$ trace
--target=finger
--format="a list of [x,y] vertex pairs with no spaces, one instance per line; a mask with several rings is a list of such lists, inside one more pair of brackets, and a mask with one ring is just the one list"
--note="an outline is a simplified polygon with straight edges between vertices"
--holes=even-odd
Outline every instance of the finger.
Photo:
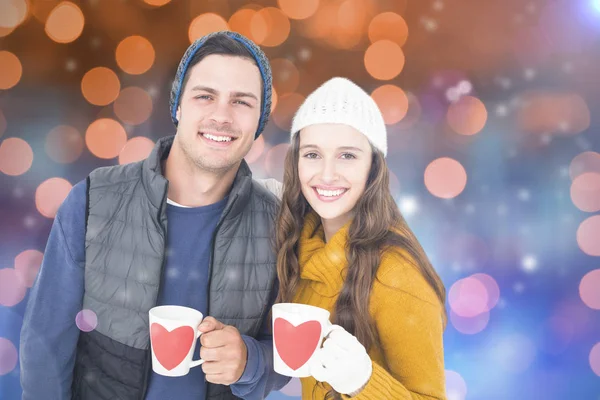
[[220,351],[217,349],[204,346],[203,345],[200,349],[200,358],[204,360],[206,361],[204,362],[210,361],[219,361],[220,357]]
[[206,374],[206,381],[207,381],[214,384],[225,384],[224,374]]
[[224,329],[225,325],[213,317],[206,317],[201,323],[198,327],[198,330],[203,333],[209,332],[211,331]]
[[223,374],[224,372],[222,363],[221,363],[217,361],[206,361],[201,365],[204,373],[207,375]]
[[212,331],[207,333],[200,336],[201,345],[211,348],[217,348],[226,346],[230,343],[231,339],[230,335],[226,332],[221,330]]

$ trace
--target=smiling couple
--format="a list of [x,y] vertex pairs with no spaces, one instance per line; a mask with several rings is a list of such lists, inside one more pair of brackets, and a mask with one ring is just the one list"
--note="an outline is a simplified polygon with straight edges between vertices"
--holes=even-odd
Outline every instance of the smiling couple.
[[[268,60],[260,48],[244,36],[229,31],[210,34],[191,44],[180,62],[171,92],[171,116],[177,130],[174,136],[161,138],[148,158],[137,163],[96,169],[74,187],[58,211],[49,237],[41,268],[29,300],[21,333],[20,358],[23,399],[125,399],[262,399],[287,383],[289,378],[274,373],[270,312],[274,303],[288,302],[312,305],[331,311],[332,322],[340,327],[318,351],[320,368],[302,381],[302,399],[445,399],[442,333],[446,322],[444,286],[399,211],[389,189],[386,128],[380,110],[368,94],[346,78],[331,78],[306,98],[293,119],[283,183],[271,180],[255,181],[244,158],[265,127],[270,114],[272,77]],[[192,307],[207,316],[198,329],[203,333],[197,355],[206,361],[183,377],[173,378],[154,373],[151,368],[148,311],[159,304]],[[81,332],[74,321],[83,308],[97,315],[97,325],[91,332]]]

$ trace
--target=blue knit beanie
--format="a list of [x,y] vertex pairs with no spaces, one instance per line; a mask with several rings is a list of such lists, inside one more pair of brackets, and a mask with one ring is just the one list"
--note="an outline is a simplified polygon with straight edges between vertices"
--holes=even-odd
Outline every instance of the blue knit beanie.
[[172,120],[177,127],[178,122],[176,113],[183,87],[183,81],[191,60],[201,46],[209,39],[218,35],[225,35],[236,40],[245,46],[252,55],[257,64],[260,71],[263,84],[262,103],[261,113],[255,139],[261,134],[267,124],[271,109],[272,85],[272,75],[269,62],[263,51],[252,41],[239,33],[230,31],[219,31],[207,35],[197,40],[189,46],[179,64],[175,78],[172,87],[170,97],[170,108]]

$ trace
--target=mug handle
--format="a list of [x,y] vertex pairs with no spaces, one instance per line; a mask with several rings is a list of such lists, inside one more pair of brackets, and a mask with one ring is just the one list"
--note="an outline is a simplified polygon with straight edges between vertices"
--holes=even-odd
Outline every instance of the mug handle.
[[[204,363],[204,360],[202,359],[198,359],[200,360],[192,360],[190,364],[190,368],[192,368],[200,365]],[[198,330],[196,328],[196,336],[195,340],[199,340],[198,339],[202,333]]]

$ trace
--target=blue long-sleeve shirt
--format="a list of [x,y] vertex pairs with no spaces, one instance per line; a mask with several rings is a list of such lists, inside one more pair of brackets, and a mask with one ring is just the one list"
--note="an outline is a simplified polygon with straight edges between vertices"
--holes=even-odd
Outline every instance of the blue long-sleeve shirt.
[[[80,331],[75,322],[76,315],[82,308],[84,288],[86,183],[81,182],[75,186],[58,211],[49,237],[40,271],[31,292],[24,319],[20,345],[21,383],[23,390],[23,400],[36,399],[70,399],[71,388],[77,343]],[[202,267],[191,270],[185,268],[201,263],[204,249],[191,251],[181,241],[185,239],[189,242],[197,232],[191,234],[185,230],[185,222],[205,218],[204,224],[216,224],[225,202],[220,202],[203,209],[184,209],[169,205],[166,212],[169,223],[169,232],[167,236],[167,258],[164,291],[158,304],[177,304],[195,307],[206,315],[206,300],[207,280],[202,278],[209,272]],[[266,322],[258,339],[242,335],[248,351],[247,363],[243,374],[239,381],[231,386],[234,395],[246,399],[264,399],[270,391],[283,387],[290,380],[273,372],[272,338]],[[203,400],[206,382],[200,367],[196,367],[185,377],[177,382],[172,378],[166,378],[156,375],[151,376],[146,399],[163,398],[168,387],[171,398]],[[177,279],[181,272],[185,272],[185,279]],[[195,353],[198,358],[198,346]]]

